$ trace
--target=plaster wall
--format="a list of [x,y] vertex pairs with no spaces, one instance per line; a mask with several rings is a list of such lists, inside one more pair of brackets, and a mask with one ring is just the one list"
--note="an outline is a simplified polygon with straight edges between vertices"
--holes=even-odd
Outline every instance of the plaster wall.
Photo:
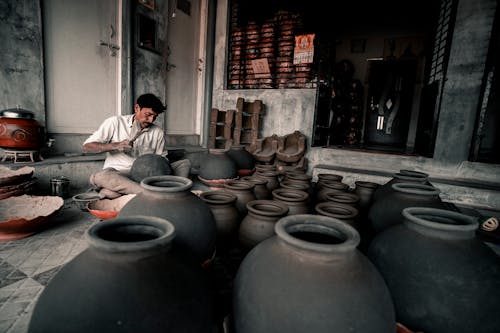
[[18,107],[33,111],[37,120],[41,123],[45,123],[44,69],[43,64],[43,47],[40,2],[29,0],[0,0],[0,40],[2,44],[0,51],[0,110]]

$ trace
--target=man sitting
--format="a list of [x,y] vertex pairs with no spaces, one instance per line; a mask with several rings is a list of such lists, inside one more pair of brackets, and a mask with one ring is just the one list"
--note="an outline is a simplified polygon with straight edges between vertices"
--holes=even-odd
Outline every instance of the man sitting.
[[[166,108],[156,96],[150,93],[139,96],[134,107],[134,113],[129,115],[114,116],[106,119],[100,126],[83,144],[83,152],[88,153],[98,153],[107,152],[106,157],[102,171],[92,174],[90,178],[90,183],[97,188],[102,196],[112,199],[122,195],[139,193],[143,190],[139,183],[129,178],[130,170],[136,158],[141,155],[151,153],[166,156],[164,131],[154,123],[158,115],[164,112]],[[191,165],[189,160],[185,159],[170,163],[175,176],[189,177]]]

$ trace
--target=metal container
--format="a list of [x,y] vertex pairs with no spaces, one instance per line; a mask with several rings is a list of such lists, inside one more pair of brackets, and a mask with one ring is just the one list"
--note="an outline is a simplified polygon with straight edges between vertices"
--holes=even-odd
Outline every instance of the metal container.
[[69,189],[70,181],[67,177],[63,176],[59,176],[59,177],[52,178],[50,181],[51,189],[51,195],[66,198],[69,196]]
[[18,109],[8,109],[0,111],[0,147],[5,149],[16,150],[37,150],[41,148],[45,140],[45,130],[43,126],[35,120],[33,112],[27,110],[16,108]]

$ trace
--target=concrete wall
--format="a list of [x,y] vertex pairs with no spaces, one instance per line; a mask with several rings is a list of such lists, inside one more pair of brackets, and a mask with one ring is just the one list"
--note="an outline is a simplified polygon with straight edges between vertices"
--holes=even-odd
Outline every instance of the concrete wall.
[[25,0],[0,0],[0,39],[1,43],[0,52],[0,110],[18,107],[33,111],[37,120],[45,124],[45,108],[43,62],[43,46],[41,16],[40,5],[39,1]]
[[497,1],[493,0],[460,0],[457,11],[457,15],[451,48],[450,57],[443,94],[434,157],[439,160],[458,163],[468,159],[476,118],[480,103],[480,96],[484,73],[485,65]]

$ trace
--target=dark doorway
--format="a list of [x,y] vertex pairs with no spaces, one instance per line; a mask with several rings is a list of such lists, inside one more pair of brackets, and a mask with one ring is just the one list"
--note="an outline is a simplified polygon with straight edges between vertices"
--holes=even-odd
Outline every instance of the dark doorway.
[[364,142],[367,147],[376,147],[380,149],[399,150],[404,151],[406,145],[413,103],[413,94],[415,87],[416,65],[418,64],[413,60],[398,60],[396,61],[375,61],[371,62],[369,72],[369,92],[367,98],[367,111],[366,116]]

